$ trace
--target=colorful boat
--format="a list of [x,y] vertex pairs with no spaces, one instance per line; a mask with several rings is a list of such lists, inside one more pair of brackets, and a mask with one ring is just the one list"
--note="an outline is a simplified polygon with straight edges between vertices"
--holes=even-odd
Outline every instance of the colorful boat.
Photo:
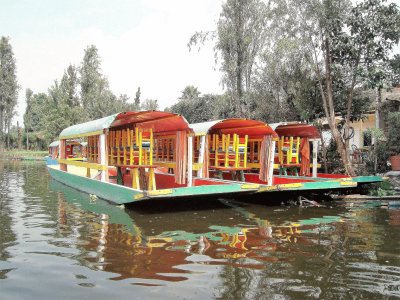
[[[209,178],[192,177],[193,164],[191,147],[193,138],[188,122],[182,116],[172,113],[156,111],[143,111],[141,112],[125,112],[66,128],[60,133],[58,165],[48,165],[49,172],[53,178],[67,185],[118,204],[127,203],[149,199],[217,196],[242,195],[256,191],[258,187],[241,182],[234,182]],[[69,141],[78,139],[86,143],[86,161],[77,161],[68,159],[66,150]]]
[[[231,181],[244,182],[258,186],[257,193],[281,191],[297,192],[314,191],[324,192],[335,189],[347,189],[357,187],[357,179],[349,178],[343,175],[329,178],[317,176],[317,168],[321,165],[317,164],[317,152],[320,136],[318,131],[314,126],[300,123],[279,127],[279,131],[275,131],[273,127],[261,121],[242,119],[227,119],[215,121],[199,123],[189,125],[194,132],[193,151],[194,164],[201,166],[197,175],[206,178],[217,178]],[[310,163],[310,142],[313,143],[313,158]],[[294,176],[289,176],[288,172],[292,172]]]
[[[314,125],[298,122],[286,122],[271,124],[271,126],[279,136],[277,148],[276,162],[280,167],[280,174],[287,175],[290,179],[293,175],[299,178],[312,178],[320,181],[320,182],[336,180],[345,180],[358,183],[358,185],[384,181],[381,176],[361,176],[353,177],[343,174],[332,174],[317,172],[317,168],[321,167],[318,161],[318,149],[320,141],[320,132]],[[310,162],[310,156],[311,160],[310,168],[307,167]]]
[[[125,112],[66,128],[60,133],[58,165],[48,165],[49,172],[53,178],[67,185],[118,204],[128,203],[150,199],[224,197],[237,197],[245,195],[285,191],[299,193],[310,191],[324,192],[328,190],[353,188],[357,186],[358,179],[343,177],[326,178],[321,175],[315,176],[318,165],[315,149],[312,163],[303,160],[305,155],[298,155],[311,141],[316,144],[319,137],[311,126],[307,126],[308,135],[297,127],[290,127],[296,136],[288,131],[275,130],[265,122],[243,119],[226,119],[189,125],[183,116],[171,113],[156,111],[142,111],[140,112]],[[85,145],[85,158],[77,160],[69,155],[71,151],[70,144],[79,141],[80,145]],[[300,173],[293,177],[283,173],[291,171],[292,166],[300,169]],[[304,173],[307,168],[309,174]]]

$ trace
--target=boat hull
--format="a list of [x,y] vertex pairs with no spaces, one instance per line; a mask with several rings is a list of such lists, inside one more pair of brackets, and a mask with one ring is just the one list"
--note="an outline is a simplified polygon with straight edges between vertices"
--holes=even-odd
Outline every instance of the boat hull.
[[190,198],[199,197],[224,197],[249,194],[254,193],[258,189],[259,185],[252,185],[240,183],[235,183],[220,185],[210,185],[186,187],[148,191],[136,190],[125,186],[112,183],[102,182],[98,180],[85,177],[66,172],[50,166],[48,166],[48,170],[52,178],[64,184],[84,192],[95,195],[100,198],[107,200],[116,204],[123,204],[152,199]]

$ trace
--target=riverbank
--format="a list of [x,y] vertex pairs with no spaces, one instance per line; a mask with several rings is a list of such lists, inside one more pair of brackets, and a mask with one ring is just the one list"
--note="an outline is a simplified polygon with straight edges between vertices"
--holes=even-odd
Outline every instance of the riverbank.
[[11,150],[9,151],[4,151],[0,152],[0,159],[19,160],[30,160],[39,161],[44,160],[44,157],[49,153],[46,151],[35,151],[29,150],[31,151],[23,150]]

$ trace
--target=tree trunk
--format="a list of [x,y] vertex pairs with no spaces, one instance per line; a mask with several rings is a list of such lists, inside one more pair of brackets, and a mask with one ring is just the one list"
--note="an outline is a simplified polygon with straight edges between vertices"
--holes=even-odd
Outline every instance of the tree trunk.
[[[321,81],[319,83],[321,94],[323,100],[324,108],[328,123],[337,146],[337,149],[347,174],[351,176],[356,176],[353,166],[349,159],[349,152],[343,139],[336,125],[334,104],[333,93],[333,83],[331,65],[331,57],[329,41],[325,38],[323,53],[324,51],[325,73],[325,84],[326,86],[324,91]],[[322,78],[317,65],[317,71],[320,78]],[[346,122],[348,119],[349,115],[346,116]],[[316,65],[318,62],[316,59]]]
[[375,127],[378,129],[384,130],[384,119],[383,117],[381,103],[382,105],[382,86],[380,85],[377,90],[376,105],[376,109],[375,113],[376,121]]
[[26,132],[26,150],[29,150],[29,134],[27,129]]
[[3,132],[3,119],[4,111],[2,108],[0,111],[0,150],[3,150],[4,149]]
[[10,149],[10,134],[11,120],[7,120],[7,143],[6,141],[7,145],[7,149]]
[[19,127],[19,123],[17,120],[17,125],[18,141],[18,150],[21,150],[22,148],[22,135],[20,125]]

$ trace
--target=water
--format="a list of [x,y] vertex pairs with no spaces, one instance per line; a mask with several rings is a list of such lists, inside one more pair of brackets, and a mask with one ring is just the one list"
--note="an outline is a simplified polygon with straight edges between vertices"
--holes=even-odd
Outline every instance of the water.
[[0,161],[0,299],[213,299],[303,299],[307,298],[336,299],[392,299],[400,297],[400,209],[389,207],[377,207],[373,204],[357,205],[334,203],[325,203],[327,207],[311,208],[287,207],[240,203],[227,200],[198,202],[195,206],[185,203],[155,203],[126,208],[115,206],[101,200],[91,201],[89,196],[51,180],[43,163]]

